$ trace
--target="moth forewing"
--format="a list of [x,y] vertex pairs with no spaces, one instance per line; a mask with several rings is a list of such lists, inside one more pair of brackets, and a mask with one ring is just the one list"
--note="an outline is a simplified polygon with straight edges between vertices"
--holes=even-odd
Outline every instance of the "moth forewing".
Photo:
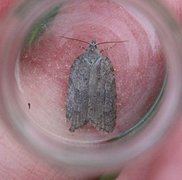
[[109,133],[113,131],[115,127],[116,121],[116,87],[114,71],[111,61],[100,53],[97,48],[97,45],[100,44],[93,40],[83,54],[80,55],[74,62],[71,68],[70,72],[68,90],[66,116],[71,124],[70,131],[72,132],[90,122],[95,128]]

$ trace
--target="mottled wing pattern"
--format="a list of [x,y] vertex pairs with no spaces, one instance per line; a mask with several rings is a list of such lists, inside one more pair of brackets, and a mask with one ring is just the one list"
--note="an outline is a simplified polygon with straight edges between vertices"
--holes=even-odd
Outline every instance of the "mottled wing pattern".
[[74,131],[84,125],[88,122],[87,118],[88,100],[88,91],[89,73],[90,69],[89,65],[85,62],[85,59],[83,55],[82,55],[76,59],[72,65],[69,80],[68,96],[67,101],[67,111],[66,116],[67,118],[71,123],[70,131],[74,132]]
[[96,50],[94,51],[89,51],[83,54],[75,60],[71,68],[69,83],[68,95],[67,104],[67,115],[66,113],[67,118],[71,123],[70,131],[74,132],[76,128],[77,129],[89,122],[94,125],[97,129],[102,130],[109,133],[113,131],[115,126],[116,116],[116,87],[113,67],[109,59],[105,57]]
[[101,60],[93,66],[95,72],[92,74],[96,74],[94,78],[98,78],[95,81],[96,85],[94,88],[94,95],[90,96],[89,95],[88,112],[88,118],[90,123],[94,124],[97,129],[102,130],[109,133],[113,131],[115,126],[116,116],[116,85],[115,81],[114,70],[112,65],[109,59],[103,56],[101,56]]

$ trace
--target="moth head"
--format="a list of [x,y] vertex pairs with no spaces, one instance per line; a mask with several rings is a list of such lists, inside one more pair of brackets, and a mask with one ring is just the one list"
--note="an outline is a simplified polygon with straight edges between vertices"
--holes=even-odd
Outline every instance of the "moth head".
[[97,44],[96,40],[92,40],[92,41],[89,46],[89,48],[91,51],[95,51],[93,50],[97,49]]

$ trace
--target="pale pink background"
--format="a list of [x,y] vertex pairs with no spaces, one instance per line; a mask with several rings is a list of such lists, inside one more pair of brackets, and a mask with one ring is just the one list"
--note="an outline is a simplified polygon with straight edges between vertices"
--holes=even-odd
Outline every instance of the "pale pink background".
[[[122,170],[120,174],[117,179],[122,180],[159,180],[180,180],[182,176],[181,172],[182,164],[182,158],[181,139],[182,135],[181,130],[181,124],[179,120],[175,125],[175,126],[171,128],[171,132],[160,143],[157,147],[149,151],[144,155],[127,164]],[[35,157],[31,154],[10,135],[7,129],[1,123],[0,132],[0,179],[28,179],[59,179],[63,180],[70,179],[90,179],[88,178],[79,176],[75,177],[71,174],[66,174],[61,170],[49,165],[41,160]],[[177,16],[181,20],[182,5],[182,1],[178,0],[169,1],[163,0]],[[13,0],[9,1],[1,0],[0,5],[0,14],[2,18],[8,11],[8,9],[16,2]],[[140,33],[141,28],[136,28],[134,36],[138,36],[141,32]],[[141,43],[141,39],[136,38],[137,42],[135,43]],[[128,24],[132,20],[128,18]],[[143,65],[141,62],[141,68]],[[150,38],[151,36],[147,37]]]

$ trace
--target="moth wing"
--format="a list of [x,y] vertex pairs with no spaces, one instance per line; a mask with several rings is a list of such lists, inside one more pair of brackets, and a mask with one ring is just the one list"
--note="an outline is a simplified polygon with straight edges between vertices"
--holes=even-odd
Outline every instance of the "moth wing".
[[67,105],[67,111],[66,116],[67,118],[71,123],[70,131],[74,132],[74,131],[87,123],[87,119],[88,99],[88,91],[89,71],[89,67],[87,63],[85,63],[85,61],[84,56],[81,56],[76,59],[71,68],[71,72],[70,73],[68,90]]
[[100,62],[100,64],[97,73],[98,78],[97,85],[96,93],[95,97],[90,101],[96,101],[89,104],[90,106],[92,106],[88,108],[93,110],[93,114],[89,116],[89,121],[93,124],[94,124],[96,128],[100,130],[100,129],[108,133],[113,131],[115,126],[116,120],[116,108],[117,110],[116,103],[116,87],[114,71],[112,64],[109,59],[103,56],[103,58]]

